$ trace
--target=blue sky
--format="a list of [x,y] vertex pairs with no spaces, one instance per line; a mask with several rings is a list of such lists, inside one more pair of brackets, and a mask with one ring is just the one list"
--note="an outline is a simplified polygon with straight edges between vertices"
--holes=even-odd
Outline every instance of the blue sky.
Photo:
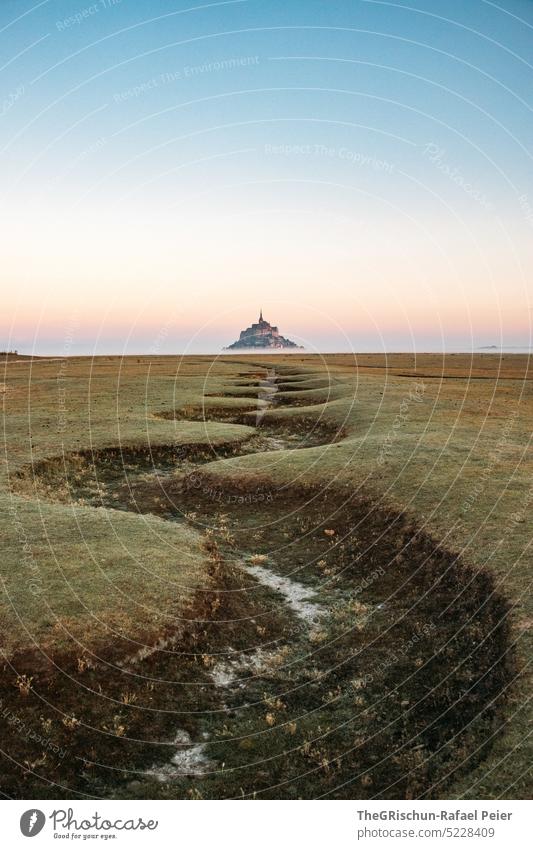
[[468,348],[481,344],[530,345],[533,202],[532,138],[533,2],[505,2],[291,2],[247,1],[214,3],[50,0],[33,5],[5,0],[0,15],[2,105],[0,109],[5,281],[11,294],[1,323],[4,345],[46,354],[63,350],[67,327],[76,320],[75,352],[147,350],[156,342],[162,352],[217,350],[254,318],[259,301],[285,334],[299,337],[311,350]]

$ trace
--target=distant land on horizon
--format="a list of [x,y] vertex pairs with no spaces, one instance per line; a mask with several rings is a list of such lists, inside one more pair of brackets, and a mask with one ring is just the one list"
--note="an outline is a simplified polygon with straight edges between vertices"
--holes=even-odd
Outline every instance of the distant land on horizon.
[[277,326],[271,325],[268,321],[264,320],[261,307],[258,321],[240,332],[239,339],[230,345],[224,350],[247,349],[303,349],[303,347],[296,344],[296,343],[280,334]]

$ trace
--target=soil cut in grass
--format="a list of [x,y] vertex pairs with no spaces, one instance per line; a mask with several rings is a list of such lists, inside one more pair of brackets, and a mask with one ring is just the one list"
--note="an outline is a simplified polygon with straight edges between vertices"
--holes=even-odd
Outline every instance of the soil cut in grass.
[[[68,788],[68,795],[132,798],[217,798],[240,797],[305,798],[439,798],[489,755],[493,733],[503,714],[516,663],[509,627],[508,605],[490,573],[467,564],[458,551],[441,544],[404,511],[330,480],[324,487],[309,476],[298,483],[285,477],[295,457],[312,469],[323,442],[346,441],[349,433],[323,404],[296,410],[271,407],[278,399],[272,393],[255,433],[218,446],[218,460],[206,444],[131,451],[113,448],[77,452],[20,467],[11,479],[17,498],[45,498],[49,509],[63,510],[74,502],[77,510],[97,515],[103,505],[115,526],[125,521],[151,523],[201,542],[202,580],[178,595],[180,614],[153,629],[141,626],[137,651],[119,638],[81,641],[78,654],[56,648],[44,670],[37,652],[16,652],[5,662],[1,699],[6,712],[24,732],[13,735],[1,787],[5,794],[22,797],[57,797],[58,788]],[[202,403],[156,414],[164,418],[212,416],[223,422],[244,414],[218,403],[206,408]]]
[[[270,500],[267,520],[254,491],[220,509],[196,487],[167,478],[169,501],[180,500],[179,514],[203,532],[211,566],[211,585],[193,601],[178,642],[161,643],[146,657],[117,675],[116,665],[102,653],[98,659],[84,654],[76,665],[67,657],[58,658],[58,674],[14,661],[19,677],[3,690],[3,703],[26,727],[35,722],[36,711],[64,755],[48,752],[45,781],[17,767],[4,774],[4,786],[15,792],[48,796],[57,792],[50,779],[81,795],[160,798],[261,796],[306,797],[409,798],[438,795],[472,758],[478,762],[504,705],[505,688],[512,671],[504,604],[486,575],[478,575],[411,525],[404,515],[383,514],[368,503],[342,499],[333,492],[309,505],[309,493],[287,492]],[[17,740],[18,762],[31,761],[26,739]],[[49,704],[60,690],[63,717]],[[237,672],[221,678],[221,663]]]

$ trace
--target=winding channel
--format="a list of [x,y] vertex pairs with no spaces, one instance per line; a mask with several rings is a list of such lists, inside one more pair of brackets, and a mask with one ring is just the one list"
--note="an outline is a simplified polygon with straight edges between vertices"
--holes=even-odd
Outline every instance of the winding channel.
[[[279,501],[233,512],[227,534],[240,533],[239,545],[219,554],[218,568],[224,569],[226,555],[242,590],[249,576],[251,589],[263,592],[245,615],[242,626],[262,634],[271,619],[269,637],[258,641],[234,631],[204,671],[211,688],[194,727],[178,721],[158,750],[167,754],[144,764],[142,780],[179,787],[189,778],[215,782],[226,758],[235,756],[218,737],[227,717],[236,740],[265,734],[250,730],[249,714],[275,732],[278,721],[303,733],[312,716],[328,744],[300,740],[286,764],[294,782],[305,776],[310,755],[319,759],[302,794],[315,794],[327,779],[350,793],[353,724],[359,729],[359,768],[376,775],[357,791],[372,797],[394,786],[389,795],[423,793],[445,770],[461,769],[462,749],[476,751],[501,708],[498,698],[509,678],[504,602],[495,592],[489,575],[475,572],[416,528],[412,520],[398,512],[381,510],[367,497],[355,499],[328,490],[329,502],[317,484],[317,499],[287,489]],[[215,458],[203,446],[185,446],[182,455],[156,450],[125,464],[121,449],[81,452],[72,458],[72,478],[78,480],[80,467],[86,468],[87,481],[79,484],[78,498],[90,505],[159,515],[168,520],[190,522],[196,529],[195,508],[207,522],[224,509],[187,483]],[[280,419],[267,415],[277,405],[278,382],[284,383],[282,401],[289,404],[292,390],[295,402],[308,376],[292,372],[281,377],[270,367],[260,379],[235,385],[257,388],[257,408],[208,407],[188,408],[160,415],[177,420],[255,422],[256,434],[217,452],[217,459],[317,447],[342,438],[343,433],[311,424],[307,413]],[[180,634],[147,646],[120,664],[125,671],[158,661],[160,654],[172,665],[172,647],[179,646]],[[43,465],[43,473],[61,478],[64,500],[72,496],[64,457]],[[39,481],[40,469],[36,466],[20,474],[21,489]],[[265,753],[263,760],[284,763],[286,748],[282,744],[278,753]],[[262,687],[275,690],[267,697],[275,707],[261,711]],[[163,492],[175,509],[163,511],[154,495]],[[259,784],[268,796],[270,779],[259,769]],[[328,763],[340,762],[338,780]],[[121,485],[126,497],[121,504],[115,500]],[[223,791],[215,783],[214,798]]]

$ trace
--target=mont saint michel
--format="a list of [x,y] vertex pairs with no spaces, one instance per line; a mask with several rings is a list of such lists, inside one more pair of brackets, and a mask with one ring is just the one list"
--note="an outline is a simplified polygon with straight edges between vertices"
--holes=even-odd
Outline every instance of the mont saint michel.
[[287,349],[286,348],[296,349],[303,348],[291,340],[280,335],[278,327],[271,325],[268,321],[264,320],[261,308],[258,321],[240,332],[239,339],[227,347],[227,350],[235,349],[266,348]]

